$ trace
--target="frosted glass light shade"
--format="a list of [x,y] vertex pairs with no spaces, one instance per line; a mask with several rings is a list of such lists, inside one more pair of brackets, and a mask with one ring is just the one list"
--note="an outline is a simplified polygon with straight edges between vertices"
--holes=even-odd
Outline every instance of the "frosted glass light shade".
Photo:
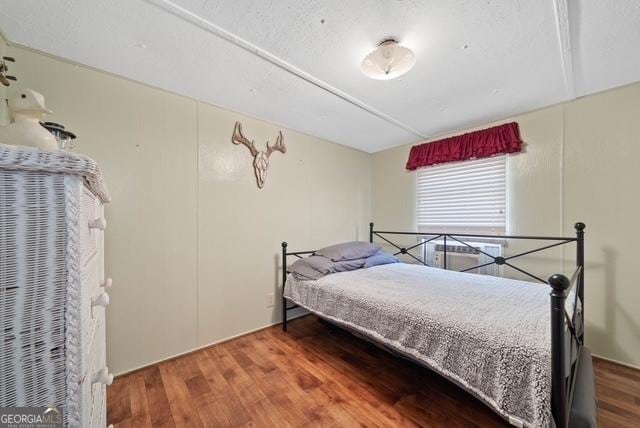
[[396,40],[385,40],[379,44],[377,48],[366,56],[361,65],[361,71],[368,77],[379,80],[388,80],[402,75],[409,71],[415,63],[415,55],[409,48],[399,45]]

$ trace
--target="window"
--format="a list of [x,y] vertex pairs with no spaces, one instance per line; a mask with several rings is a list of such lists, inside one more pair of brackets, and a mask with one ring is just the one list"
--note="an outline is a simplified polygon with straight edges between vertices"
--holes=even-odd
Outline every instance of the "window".
[[493,157],[426,167],[417,170],[417,220],[418,230],[425,232],[476,233],[499,234],[506,232],[506,154]]

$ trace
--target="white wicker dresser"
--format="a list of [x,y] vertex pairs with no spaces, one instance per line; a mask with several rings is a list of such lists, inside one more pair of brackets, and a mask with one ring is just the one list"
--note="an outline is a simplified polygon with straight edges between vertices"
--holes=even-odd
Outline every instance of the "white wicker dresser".
[[110,198],[97,164],[89,157],[61,152],[47,152],[0,144],[0,407],[35,406],[62,408],[65,427],[104,427],[106,423],[106,387],[113,379],[106,366],[105,321],[105,307],[110,301],[106,290],[111,284],[104,271],[104,230],[106,226],[103,206]]

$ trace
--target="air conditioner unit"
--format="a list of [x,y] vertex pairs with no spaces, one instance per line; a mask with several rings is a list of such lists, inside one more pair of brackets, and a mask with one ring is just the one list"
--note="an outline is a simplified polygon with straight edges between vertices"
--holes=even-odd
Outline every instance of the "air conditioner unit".
[[[493,258],[487,255],[495,257],[502,256],[503,245],[498,243],[476,242],[465,241],[468,245],[449,240],[446,242],[447,270],[460,271],[492,262]],[[429,266],[435,267],[444,268],[444,240],[435,240],[427,243],[423,247],[423,258]],[[491,264],[468,272],[494,276],[502,276],[502,267],[495,264]],[[423,241],[429,239],[423,237]]]

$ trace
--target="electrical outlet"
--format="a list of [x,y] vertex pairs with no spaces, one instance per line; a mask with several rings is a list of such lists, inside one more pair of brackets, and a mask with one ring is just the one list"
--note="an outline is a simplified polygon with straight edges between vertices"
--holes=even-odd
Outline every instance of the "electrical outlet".
[[275,304],[275,295],[274,293],[270,293],[266,295],[266,306],[269,307],[273,307]]

